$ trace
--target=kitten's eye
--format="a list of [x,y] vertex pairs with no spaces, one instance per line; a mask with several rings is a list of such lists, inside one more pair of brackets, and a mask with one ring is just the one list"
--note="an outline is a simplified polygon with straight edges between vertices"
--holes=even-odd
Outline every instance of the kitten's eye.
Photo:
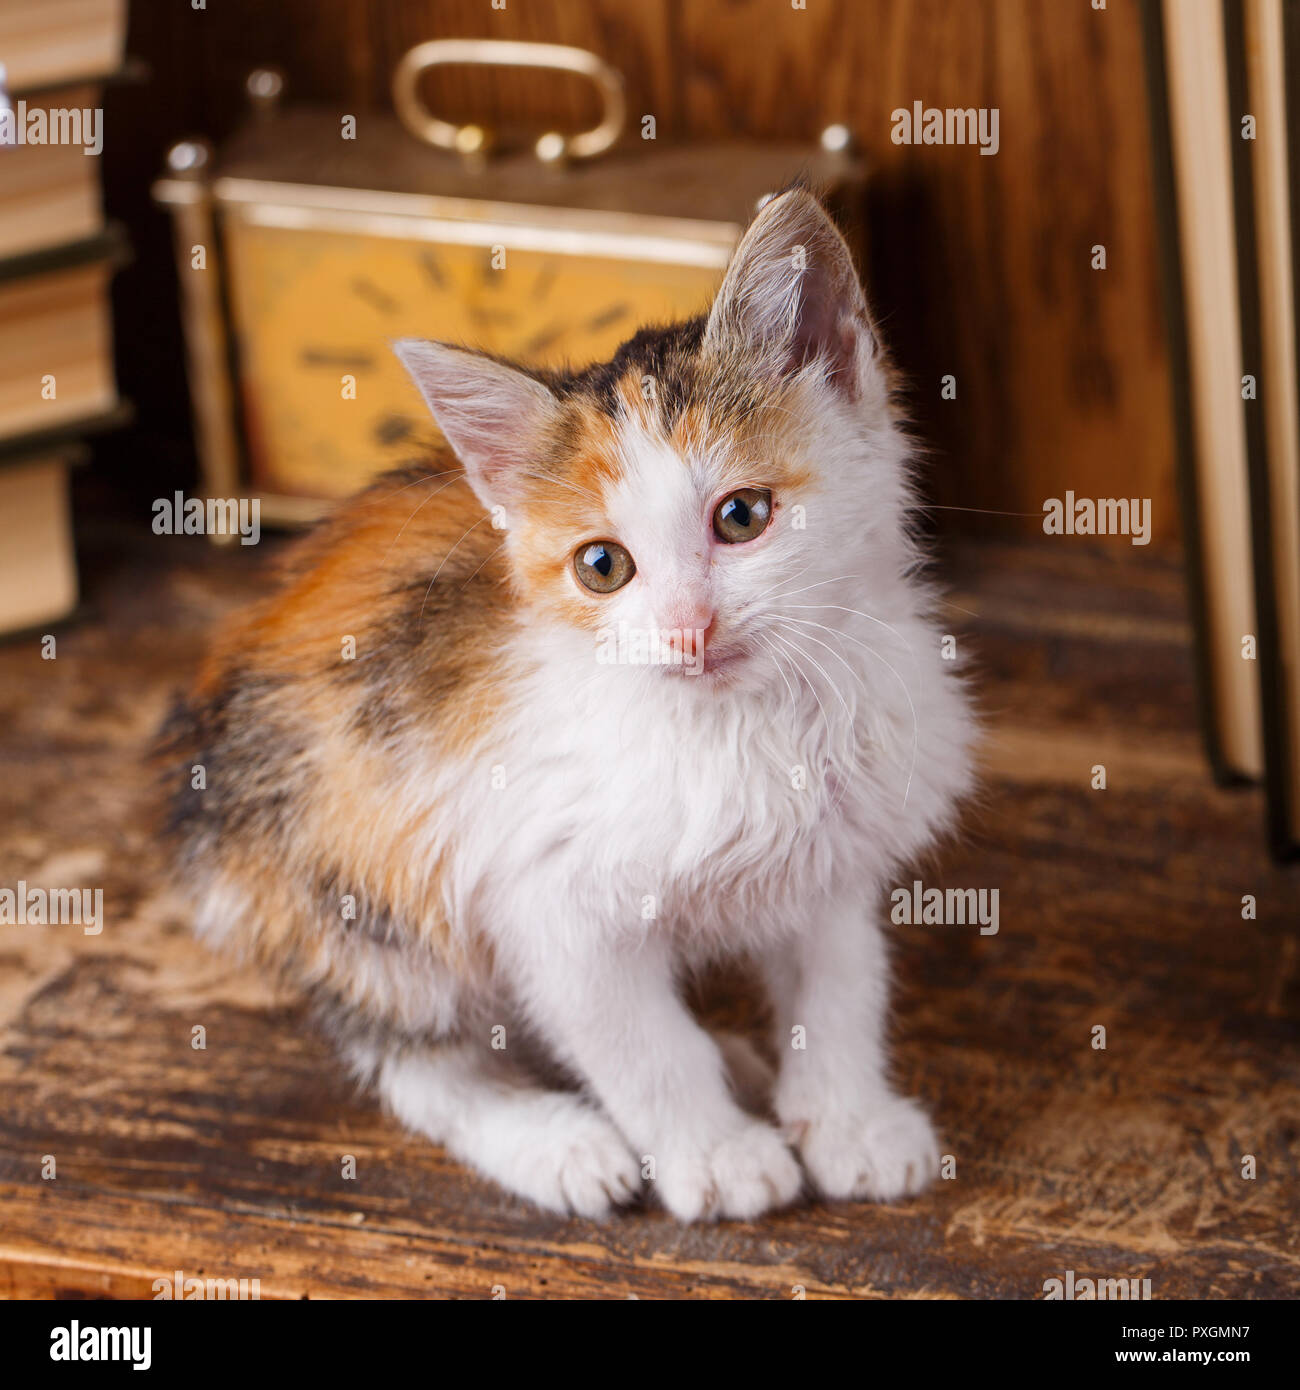
[[739,543],[756,539],[766,528],[771,518],[771,492],[765,489],[742,488],[725,498],[715,509],[713,517],[714,530],[719,539],[727,543]]
[[625,548],[613,541],[596,541],[580,547],[574,557],[574,567],[580,582],[588,589],[598,593],[610,593],[624,586],[635,574],[635,566],[631,556]]

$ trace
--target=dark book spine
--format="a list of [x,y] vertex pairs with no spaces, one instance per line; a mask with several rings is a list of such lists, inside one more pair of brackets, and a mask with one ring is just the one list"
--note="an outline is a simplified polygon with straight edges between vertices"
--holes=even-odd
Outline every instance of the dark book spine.
[[1193,427],[1191,373],[1184,291],[1181,235],[1178,212],[1164,28],[1161,0],[1141,0],[1140,10],[1144,50],[1154,198],[1162,291],[1170,365],[1177,482],[1188,604],[1192,622],[1198,713],[1205,746],[1217,782],[1227,785],[1241,780],[1238,774],[1227,766],[1220,737],[1220,713],[1215,695],[1201,535],[1201,506],[1196,467],[1196,445]]
[[107,261],[117,270],[130,261],[130,244],[121,223],[109,223],[102,231],[76,241],[54,244],[0,259],[0,283],[21,279],[88,264]]
[[[1283,44],[1283,74],[1287,152],[1288,196],[1292,298],[1290,316],[1293,333],[1296,337],[1296,400],[1300,403],[1300,0],[1282,0]],[[1300,752],[1297,747],[1300,731],[1288,702],[1283,711],[1290,755],[1294,759]],[[1300,823],[1300,807],[1290,806],[1287,831],[1291,858],[1300,853],[1296,828]],[[1300,495],[1294,502],[1300,511]]]
[[[1269,846],[1278,859],[1290,857],[1295,849],[1291,834],[1290,757],[1283,665],[1281,657],[1272,529],[1269,451],[1264,402],[1269,391],[1282,389],[1282,383],[1268,380],[1264,369],[1256,218],[1255,157],[1260,132],[1256,128],[1254,140],[1245,138],[1242,121],[1252,114],[1247,76],[1244,0],[1224,0],[1222,9],[1227,70],[1233,188],[1237,277],[1243,372],[1255,381],[1255,392],[1243,400],[1251,521],[1258,667],[1264,742],[1264,778]],[[1276,138],[1276,133],[1264,132],[1265,138]]]

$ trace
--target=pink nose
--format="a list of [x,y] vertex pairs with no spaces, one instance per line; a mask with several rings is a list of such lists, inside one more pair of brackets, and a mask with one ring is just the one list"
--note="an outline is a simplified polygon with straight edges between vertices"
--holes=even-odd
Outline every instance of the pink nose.
[[715,613],[711,610],[699,608],[687,610],[684,614],[676,615],[668,625],[668,644],[671,649],[677,651],[700,652],[704,650],[715,621]]

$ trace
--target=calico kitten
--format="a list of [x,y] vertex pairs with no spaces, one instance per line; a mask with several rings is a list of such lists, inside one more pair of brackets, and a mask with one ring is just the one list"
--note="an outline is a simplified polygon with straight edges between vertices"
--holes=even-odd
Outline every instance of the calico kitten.
[[[381,480],[289,550],[276,590],[225,628],[167,733],[179,878],[194,896],[200,933],[284,974],[315,996],[351,1061],[400,1119],[507,1188],[545,1207],[596,1216],[648,1189],[678,1218],[751,1217],[794,1200],[806,1178],[825,1197],[887,1200],[920,1190],[937,1170],[937,1141],[923,1110],[891,1088],[884,1046],[888,969],[879,912],[895,868],[933,842],[968,786],[972,722],[963,688],[942,656],[909,530],[908,445],[893,416],[889,372],[845,244],[812,195],[797,189],[768,202],[742,241],[707,317],[634,336],[609,362],[568,374],[533,373],[461,348],[410,339],[395,346],[454,452],[418,471]],[[683,1004],[683,977],[732,958],[756,963],[770,987],[778,1062],[765,1119],[741,1107],[722,1049]],[[190,767],[202,763],[207,788],[191,790]]]

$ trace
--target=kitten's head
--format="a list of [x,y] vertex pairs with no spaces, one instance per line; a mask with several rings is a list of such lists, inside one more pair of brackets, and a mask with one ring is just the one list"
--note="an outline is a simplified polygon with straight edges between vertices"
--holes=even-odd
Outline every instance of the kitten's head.
[[629,661],[651,660],[666,674],[703,673],[702,686],[778,679],[772,653],[797,617],[834,626],[837,603],[859,608],[876,583],[895,582],[907,564],[905,446],[890,411],[888,374],[847,246],[814,197],[799,189],[769,200],[743,237],[708,315],[667,329],[643,329],[610,360],[571,375],[532,373],[458,347],[407,339],[394,345],[481,499],[505,532],[511,569],[522,601],[569,635],[580,634],[594,652],[618,633]]

